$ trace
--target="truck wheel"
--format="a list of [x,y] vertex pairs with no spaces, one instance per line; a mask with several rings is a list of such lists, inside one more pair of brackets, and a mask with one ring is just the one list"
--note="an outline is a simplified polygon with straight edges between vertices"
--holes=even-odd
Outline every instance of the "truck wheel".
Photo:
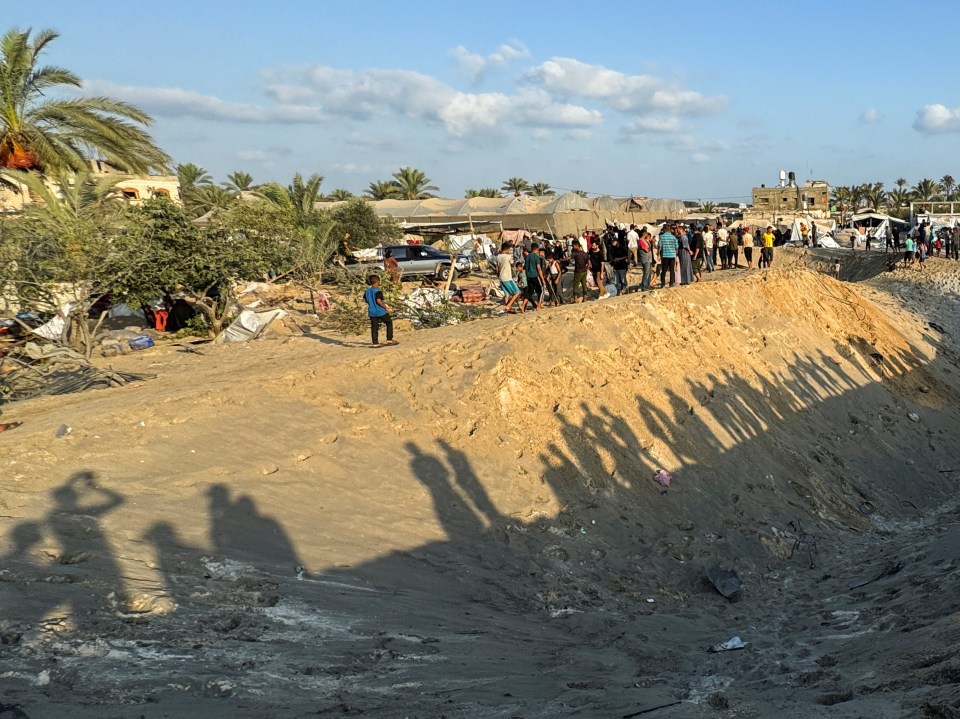
[[438,269],[436,275],[440,280],[445,281],[449,278],[451,270],[450,267],[443,266]]

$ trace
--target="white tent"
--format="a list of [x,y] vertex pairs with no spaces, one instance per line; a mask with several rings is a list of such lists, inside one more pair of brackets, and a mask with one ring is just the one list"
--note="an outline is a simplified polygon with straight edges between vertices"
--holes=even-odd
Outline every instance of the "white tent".
[[815,225],[816,229],[815,246],[831,248],[835,248],[839,247],[838,243],[833,239],[832,234],[835,230],[836,226],[834,220],[820,220],[820,224],[810,218],[804,218],[796,217],[793,222],[791,235],[792,241],[798,244],[802,241],[801,223],[805,224],[809,232]]

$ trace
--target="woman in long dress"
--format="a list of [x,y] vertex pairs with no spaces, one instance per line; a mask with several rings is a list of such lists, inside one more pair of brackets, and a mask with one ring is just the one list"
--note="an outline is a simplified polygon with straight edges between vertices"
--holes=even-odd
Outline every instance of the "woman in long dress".
[[680,265],[679,270],[680,284],[685,285],[693,283],[694,277],[692,258],[692,251],[688,234],[681,230],[678,237],[679,243],[678,256]]

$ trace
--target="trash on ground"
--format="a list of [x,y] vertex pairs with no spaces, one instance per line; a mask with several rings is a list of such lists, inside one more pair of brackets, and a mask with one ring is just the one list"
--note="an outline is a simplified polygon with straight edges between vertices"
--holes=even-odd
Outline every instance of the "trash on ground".
[[261,337],[272,322],[287,315],[285,311],[277,309],[261,312],[256,312],[248,309],[243,311],[215,341],[219,343],[224,342],[231,343],[257,339]]
[[920,422],[920,416],[915,412],[910,412],[907,416],[911,421],[916,422]]
[[748,646],[749,642],[744,642],[739,636],[735,636],[724,642],[714,645],[709,648],[709,651],[716,653],[742,649]]
[[72,432],[72,427],[65,425],[62,425],[56,430],[55,435],[56,438],[60,438],[64,437],[68,435]]
[[659,469],[653,476],[653,480],[662,486],[668,488],[672,480],[672,474],[663,469]]
[[716,565],[706,565],[705,568],[706,577],[718,592],[730,601],[739,593],[743,586],[742,581],[734,569],[723,569]]
[[0,423],[0,433],[12,430],[17,428],[22,425],[22,422],[16,421],[12,421],[14,422]]
[[154,341],[149,337],[144,335],[140,335],[127,341],[132,350],[137,351],[147,349],[154,346]]

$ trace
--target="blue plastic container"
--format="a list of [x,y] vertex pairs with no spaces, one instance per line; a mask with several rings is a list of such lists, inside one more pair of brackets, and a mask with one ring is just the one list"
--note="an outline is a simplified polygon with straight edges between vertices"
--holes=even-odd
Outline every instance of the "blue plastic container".
[[137,351],[146,349],[154,346],[154,342],[150,337],[141,335],[127,341],[131,349]]

